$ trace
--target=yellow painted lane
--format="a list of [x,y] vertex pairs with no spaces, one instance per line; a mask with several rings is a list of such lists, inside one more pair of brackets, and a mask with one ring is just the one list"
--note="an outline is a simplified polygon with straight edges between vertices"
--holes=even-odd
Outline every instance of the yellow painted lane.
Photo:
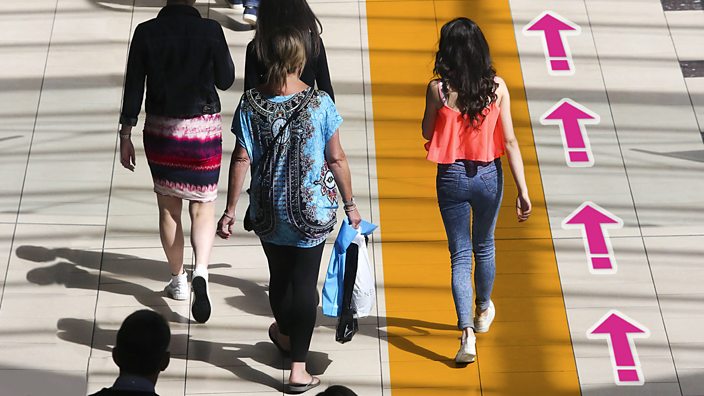
[[[538,166],[508,0],[442,1],[367,1],[367,12],[377,164],[389,346],[390,383],[395,395],[580,395],[579,387]],[[493,298],[497,307],[497,318],[490,334],[478,335],[478,361],[464,368],[456,368],[453,361],[459,336],[451,293],[449,255],[435,194],[435,165],[426,161],[420,131],[426,85],[432,76],[433,57],[441,24],[457,16],[466,16],[478,22],[489,40],[498,72],[507,82],[511,90],[514,122],[522,150],[531,197],[535,207],[533,216],[527,224],[517,224],[513,207],[516,191],[506,162],[504,202],[497,227],[497,275]]]

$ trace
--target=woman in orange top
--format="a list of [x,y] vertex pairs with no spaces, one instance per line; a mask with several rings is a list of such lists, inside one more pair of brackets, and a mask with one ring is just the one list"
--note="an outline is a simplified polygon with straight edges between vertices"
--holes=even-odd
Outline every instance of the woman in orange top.
[[[439,205],[447,235],[452,267],[452,289],[458,320],[458,326],[462,331],[461,346],[455,357],[456,363],[468,363],[474,361],[476,354],[475,333],[487,332],[495,316],[495,308],[490,298],[495,276],[495,258],[494,231],[503,193],[503,176],[500,157],[505,151],[518,191],[516,205],[519,222],[527,220],[531,212],[531,205],[525,180],[521,153],[514,133],[510,111],[510,98],[505,82],[497,76],[492,64],[488,44],[479,27],[468,18],[456,18],[442,27],[434,72],[439,78],[429,82],[426,97],[426,107],[422,125],[422,135],[427,140],[428,160],[438,163],[436,184]],[[476,262],[475,284],[476,288],[475,316],[472,310],[472,251]]]

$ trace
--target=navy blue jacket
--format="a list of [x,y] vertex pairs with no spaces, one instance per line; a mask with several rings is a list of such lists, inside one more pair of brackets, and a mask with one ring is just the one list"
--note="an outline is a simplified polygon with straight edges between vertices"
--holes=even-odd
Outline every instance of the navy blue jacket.
[[120,123],[124,125],[136,125],[144,94],[145,78],[147,91],[145,109],[148,114],[173,117],[192,117],[205,114],[215,114],[222,110],[216,87],[222,90],[228,89],[234,83],[234,65],[221,26],[215,21],[203,18],[195,8],[184,5],[169,5],[162,8],[157,17],[137,26],[131,43],[128,61],[123,102]]

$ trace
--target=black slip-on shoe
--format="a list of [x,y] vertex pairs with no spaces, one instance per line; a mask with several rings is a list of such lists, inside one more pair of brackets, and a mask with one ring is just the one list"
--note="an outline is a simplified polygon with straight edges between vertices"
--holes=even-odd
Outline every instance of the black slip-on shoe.
[[211,314],[211,305],[208,292],[208,283],[204,277],[200,276],[195,276],[192,281],[192,287],[194,295],[194,300],[192,306],[192,315],[195,320],[200,323],[205,323],[209,318]]

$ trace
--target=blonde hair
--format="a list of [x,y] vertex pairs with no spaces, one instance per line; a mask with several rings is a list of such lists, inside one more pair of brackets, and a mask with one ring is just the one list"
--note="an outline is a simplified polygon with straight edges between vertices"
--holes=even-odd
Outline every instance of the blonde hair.
[[264,65],[266,72],[266,85],[276,90],[281,89],[285,84],[288,75],[294,73],[300,73],[306,62],[306,45],[304,39],[299,31],[290,27],[285,27],[276,30],[268,39],[266,47],[261,48],[258,55]]

